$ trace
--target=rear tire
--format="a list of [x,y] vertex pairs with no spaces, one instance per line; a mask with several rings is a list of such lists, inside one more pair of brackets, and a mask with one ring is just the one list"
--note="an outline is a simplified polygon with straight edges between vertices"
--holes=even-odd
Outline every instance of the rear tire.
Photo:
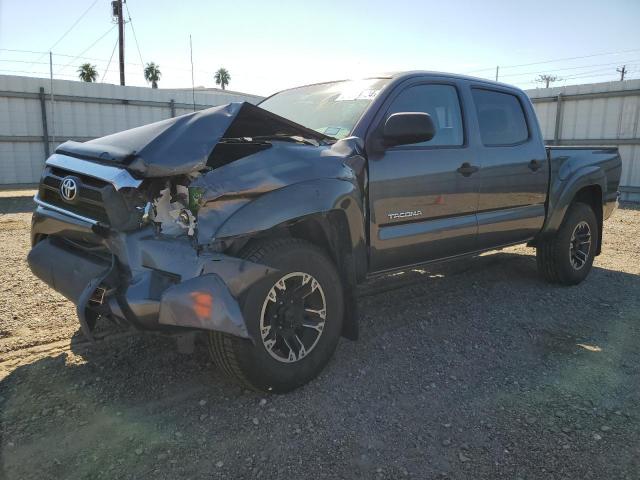
[[554,236],[539,243],[537,247],[536,255],[538,270],[548,282],[566,285],[576,285],[583,281],[590,272],[598,245],[598,224],[594,212],[587,204],[576,202],[569,207],[561,226]]
[[344,301],[340,277],[332,261],[321,249],[303,240],[289,238],[261,241],[254,244],[240,255],[247,260],[277,268],[278,272],[254,284],[240,299],[240,304],[249,333],[255,342],[215,331],[209,333],[209,348],[212,359],[224,373],[250,388],[275,393],[285,393],[307,383],[322,370],[333,354],[342,331]]

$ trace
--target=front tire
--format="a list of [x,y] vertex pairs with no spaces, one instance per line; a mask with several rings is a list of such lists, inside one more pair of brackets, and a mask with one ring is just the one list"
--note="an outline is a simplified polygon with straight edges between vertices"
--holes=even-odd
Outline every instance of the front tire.
[[562,224],[554,237],[541,241],[537,247],[536,255],[538,270],[547,281],[564,285],[576,285],[583,281],[591,270],[598,244],[598,225],[595,214],[589,205],[577,202],[569,207]]
[[299,239],[278,239],[257,242],[241,255],[248,260],[275,268],[278,272],[256,283],[239,299],[248,331],[256,343],[219,332],[209,332],[209,349],[213,360],[223,372],[251,388],[274,393],[285,393],[307,383],[322,370],[333,354],[342,331],[343,309],[344,302],[340,277],[331,259],[318,247]]

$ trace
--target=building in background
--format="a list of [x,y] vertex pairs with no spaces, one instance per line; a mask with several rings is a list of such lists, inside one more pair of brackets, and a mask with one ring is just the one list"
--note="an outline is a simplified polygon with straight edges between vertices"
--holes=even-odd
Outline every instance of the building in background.
[[[0,75],[0,184],[31,184],[38,183],[46,157],[61,143],[68,140],[84,141],[194,111],[194,96],[191,89],[161,89],[61,80],[53,80],[53,103],[51,97],[51,80],[29,77]],[[199,110],[232,102],[245,101],[255,104],[262,100],[260,96],[217,89],[195,90],[195,108]]]
[[[193,111],[193,95],[191,89],[157,89],[57,80],[53,81],[54,96],[53,109],[50,94],[50,81],[46,79],[0,75],[0,184],[32,184],[38,182],[45,159],[57,144],[70,139],[83,141]],[[640,201],[640,80],[621,81],[529,90],[527,92],[534,104],[545,140],[553,145],[611,145],[619,147],[623,163],[623,169],[620,189],[623,200]],[[196,110],[237,101],[260,102],[261,96],[210,88],[197,88],[195,92]]]
[[640,202],[640,78],[635,80],[617,81],[530,90],[526,91],[533,102],[545,141],[550,145],[611,145],[619,148],[623,166],[620,188],[622,200]]

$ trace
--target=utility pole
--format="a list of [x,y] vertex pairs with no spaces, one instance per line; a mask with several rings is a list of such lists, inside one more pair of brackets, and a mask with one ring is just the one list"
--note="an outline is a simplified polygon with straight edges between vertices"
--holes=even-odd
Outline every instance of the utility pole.
[[616,69],[617,72],[621,74],[620,81],[624,81],[625,74],[629,72],[628,71],[626,68],[626,64],[621,67]]
[[556,81],[563,80],[562,79],[555,75],[543,74],[545,75],[539,75],[537,79],[534,81],[545,83],[545,88],[549,88],[550,84],[551,83]]
[[50,78],[50,91],[51,111],[52,141],[54,149],[56,148],[55,141],[56,143],[55,132],[55,109],[54,96],[53,73],[53,58],[52,53],[50,50],[49,54]]
[[495,80],[498,81],[499,73],[499,66],[496,66],[496,71]]
[[190,43],[190,53],[191,67],[192,87],[192,91],[193,109],[194,113],[196,111],[195,92],[194,76],[193,57],[192,38],[190,33],[189,37]]
[[125,53],[124,44],[124,29],[123,6],[123,0],[112,0],[112,14],[115,18],[118,24],[119,40],[119,61],[120,83],[123,87],[125,84],[125,62],[124,57]]

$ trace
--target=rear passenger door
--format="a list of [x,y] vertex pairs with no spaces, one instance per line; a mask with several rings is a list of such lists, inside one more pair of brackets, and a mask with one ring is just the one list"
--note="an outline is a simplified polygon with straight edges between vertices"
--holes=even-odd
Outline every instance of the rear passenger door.
[[471,92],[481,145],[477,149],[480,162],[478,208],[478,249],[484,249],[529,240],[541,229],[545,218],[545,205],[549,176],[548,161],[530,102],[521,97],[522,93],[514,90],[486,87],[471,87]]

